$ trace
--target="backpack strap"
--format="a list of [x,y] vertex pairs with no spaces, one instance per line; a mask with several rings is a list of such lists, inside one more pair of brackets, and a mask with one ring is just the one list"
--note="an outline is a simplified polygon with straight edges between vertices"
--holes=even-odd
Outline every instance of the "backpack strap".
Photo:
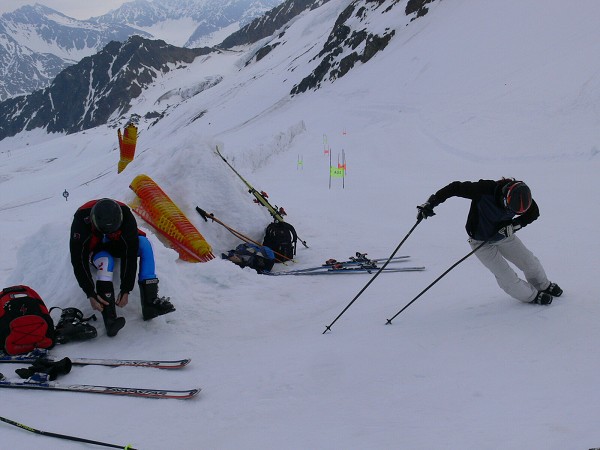
[[286,222],[280,222],[284,228],[288,230],[292,235],[293,252],[294,256],[296,254],[296,250],[298,237],[294,227],[290,224]]

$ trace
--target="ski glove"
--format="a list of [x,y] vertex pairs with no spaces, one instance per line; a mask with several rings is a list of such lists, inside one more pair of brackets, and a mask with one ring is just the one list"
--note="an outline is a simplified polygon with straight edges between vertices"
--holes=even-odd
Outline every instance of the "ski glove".
[[428,201],[421,205],[417,206],[418,212],[417,219],[419,220],[426,219],[435,215],[432,204]]
[[121,291],[118,296],[117,298],[116,305],[122,308],[123,307],[125,307],[128,303],[128,296],[129,294],[130,293]]
[[510,236],[520,229],[521,229],[521,225],[517,224],[509,224],[499,229],[498,232],[499,233],[505,237],[509,237]]
[[60,375],[67,374],[71,371],[72,363],[68,357],[66,357],[61,360],[55,361],[47,360],[40,358],[34,361],[33,365],[26,369],[16,369],[15,371],[21,378],[26,379],[40,373],[47,374],[50,381],[54,381]]

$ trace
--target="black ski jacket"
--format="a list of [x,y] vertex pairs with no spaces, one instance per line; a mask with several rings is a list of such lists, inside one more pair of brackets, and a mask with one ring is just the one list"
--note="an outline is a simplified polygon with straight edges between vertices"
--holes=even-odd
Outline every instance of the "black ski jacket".
[[498,181],[482,179],[476,182],[465,181],[467,182],[454,181],[441,189],[429,198],[429,202],[433,208],[451,197],[459,197],[471,199],[471,204],[465,228],[469,236],[480,241],[497,241],[506,237],[498,233],[499,229],[509,224],[518,225],[524,227],[531,223],[539,217],[539,207],[533,199],[530,208],[524,213],[513,219],[517,215],[503,205],[502,192],[502,187],[513,180],[503,179]]
[[123,222],[119,230],[109,235],[104,235],[93,227],[90,217],[90,211],[98,200],[93,200],[81,206],[75,213],[71,228],[70,241],[70,249],[71,261],[76,279],[88,298],[95,295],[95,287],[90,268],[91,256],[102,250],[109,252],[114,258],[120,258],[121,270],[120,275],[121,279],[120,292],[131,292],[135,285],[135,278],[137,271],[137,257],[139,245],[137,224],[136,220],[128,206],[120,203],[123,214]]

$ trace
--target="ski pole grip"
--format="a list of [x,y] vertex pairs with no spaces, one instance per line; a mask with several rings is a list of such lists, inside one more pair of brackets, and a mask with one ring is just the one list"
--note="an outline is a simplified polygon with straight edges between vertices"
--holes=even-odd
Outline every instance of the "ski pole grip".
[[206,211],[205,211],[197,206],[196,205],[196,209],[199,214],[205,221],[205,222],[209,221],[207,219],[207,215]]

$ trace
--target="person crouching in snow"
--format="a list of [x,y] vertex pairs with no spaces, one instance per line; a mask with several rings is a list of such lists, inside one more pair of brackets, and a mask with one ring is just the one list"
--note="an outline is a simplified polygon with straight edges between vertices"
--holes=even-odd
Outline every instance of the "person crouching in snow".
[[[143,232],[137,228],[136,219],[127,205],[108,198],[86,202],[75,212],[70,233],[70,249],[71,261],[77,281],[89,300],[92,308],[101,312],[108,336],[115,336],[125,324],[125,318],[117,317],[116,306],[123,307],[128,304],[128,296],[134,287],[137,268],[137,257],[141,258],[138,280],[141,299],[143,320],[147,320],[176,310],[167,297],[158,297],[158,281],[155,271],[155,264],[153,252],[150,242]],[[114,258],[120,258],[120,290],[116,299],[113,283]],[[95,285],[92,275],[91,266],[96,269],[96,280]]]
[[[504,178],[498,181],[482,179],[476,182],[464,181],[454,181],[429,197],[428,201],[418,207],[417,220],[426,219],[434,215],[433,208],[452,197],[460,197],[472,200],[467,219],[466,230],[470,238],[469,243],[472,249],[482,246],[474,253],[478,258],[494,275],[499,286],[509,295],[523,302],[545,305],[551,304],[554,297],[558,297],[564,292],[557,284],[549,281],[542,265],[538,259],[522,242],[514,233],[518,230],[530,224],[539,217],[539,209],[532,197],[530,189],[524,182]],[[525,280],[521,279],[508,263],[509,261],[524,273]]]

